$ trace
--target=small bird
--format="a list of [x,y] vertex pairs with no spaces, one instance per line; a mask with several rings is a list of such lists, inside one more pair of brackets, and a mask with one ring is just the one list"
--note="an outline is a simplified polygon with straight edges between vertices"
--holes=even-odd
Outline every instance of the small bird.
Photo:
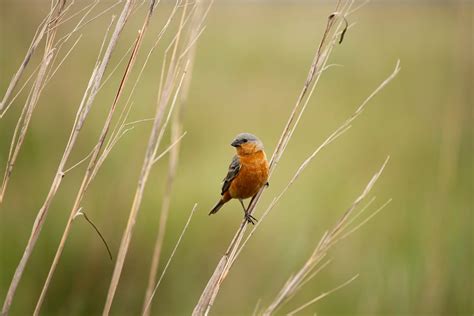
[[231,146],[235,147],[237,153],[233,158],[226,176],[223,181],[221,193],[221,198],[209,213],[209,215],[217,213],[221,207],[231,199],[238,199],[242,205],[247,222],[254,224],[258,220],[248,212],[244,205],[243,200],[255,196],[264,185],[268,186],[269,166],[264,149],[263,144],[255,135],[248,133],[241,133],[232,141]]

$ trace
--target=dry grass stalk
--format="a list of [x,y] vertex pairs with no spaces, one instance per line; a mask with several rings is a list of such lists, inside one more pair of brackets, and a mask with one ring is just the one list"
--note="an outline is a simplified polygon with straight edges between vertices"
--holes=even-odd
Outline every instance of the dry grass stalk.
[[[105,306],[103,311],[103,315],[108,315],[109,313],[118,284],[125,259],[133,232],[133,228],[136,220],[143,196],[145,185],[147,181],[156,155],[156,151],[159,144],[158,140],[161,129],[163,125],[164,111],[169,99],[169,94],[165,92],[166,101],[158,102],[159,106],[157,110],[152,130],[147,148],[145,159],[139,179],[136,192],[127,224],[122,239],[118,254],[117,259],[109,289]],[[170,93],[173,88],[176,77],[171,78],[172,83],[168,92]],[[182,75],[180,83],[182,83],[185,73],[185,71]]]
[[[146,316],[150,315],[151,309],[150,303],[152,298],[157,277],[163,243],[166,231],[167,221],[170,209],[172,191],[177,168],[180,148],[179,144],[171,150],[168,167],[168,171],[162,203],[157,236],[152,257],[147,287],[146,289],[143,308],[143,315]],[[181,108],[183,107],[187,97],[191,75],[188,75],[185,79],[180,100],[178,102],[173,118],[171,129],[171,143],[176,142],[182,133],[182,112]],[[203,1],[197,1],[196,14],[194,14],[190,29],[188,43],[192,43],[197,38],[201,31],[201,25],[207,14],[212,4],[212,1],[203,15],[202,13],[203,5]],[[192,68],[195,54],[195,45],[191,45],[193,49],[187,52],[189,62]],[[166,61],[166,52],[165,59]]]
[[62,157],[49,192],[43,205],[38,212],[30,237],[20,262],[17,267],[6,296],[2,310],[2,315],[7,315],[9,311],[15,292],[23,273],[25,267],[36,243],[44,223],[48,211],[52,201],[58,190],[64,175],[63,171],[87,116],[89,112],[99,88],[105,71],[115,48],[119,37],[128,18],[134,1],[132,0],[127,0],[124,4],[123,8],[114,30],[101,61],[95,67],[78,110],[74,124],[69,139]]
[[[31,56],[46,32],[46,42],[43,57],[41,63],[31,90],[17,123],[12,140],[9,152],[6,169],[0,190],[0,204],[3,200],[8,182],[10,178],[12,171],[26,135],[31,118],[45,84],[49,67],[56,51],[54,41],[57,30],[54,26],[59,22],[66,4],[66,0],[60,0],[52,8],[49,17],[38,34],[36,39],[34,39],[29,51],[24,62],[20,67],[10,84],[5,95],[4,100],[0,105],[0,111],[9,97],[26,67]],[[9,108],[5,106],[5,111]],[[51,14],[55,11],[55,14]]]
[[355,275],[355,276],[351,278],[342,284],[328,291],[323,293],[306,303],[294,310],[293,310],[287,314],[288,316],[293,315],[298,312],[302,310],[312,304],[331,294],[336,291],[346,286],[355,280],[358,276],[359,275]]
[[[387,156],[387,158],[379,170],[371,179],[361,194],[344,213],[333,228],[329,231],[326,231],[311,255],[299,271],[287,281],[276,297],[262,315],[268,316],[273,314],[297,292],[300,288],[320,271],[316,269],[329,250],[335,243],[341,239],[341,235],[348,229],[350,222],[351,216],[356,208],[368,195],[383,171],[389,159]],[[305,307],[325,296],[318,296],[316,300],[311,300],[309,304],[305,304],[301,307]],[[303,308],[299,308],[293,312],[298,311]],[[380,209],[373,213],[376,213],[382,209]],[[385,207],[387,203],[381,207]],[[350,230],[352,233],[354,230]],[[342,238],[346,236],[345,234]]]
[[321,145],[317,147],[309,157],[302,163],[288,183],[279,195],[274,198],[263,214],[259,222],[255,225],[242,244],[233,259],[235,262],[235,260],[241,252],[243,248],[252,236],[261,223],[262,223],[270,211],[275,207],[282,197],[320,151],[326,147],[334,141],[351,127],[352,122],[358,118],[362,114],[370,100],[376,95],[390,82],[394,79],[400,70],[400,64],[398,60],[394,70],[368,97],[367,97],[351,116],[347,119],[333,132],[329,135]]
[[197,204],[195,204],[181,233],[175,245],[165,266],[156,284],[152,290],[151,294],[148,299],[145,303],[144,308],[142,314],[144,316],[150,313],[150,305],[155,294],[164,277],[173,257],[175,257],[174,256],[179,245],[187,229],[197,206]]
[[[178,5],[181,0],[177,0],[166,22],[158,34],[153,46],[149,51],[131,91],[124,107],[119,117],[118,121],[113,130],[110,138],[105,147],[104,151],[103,156],[106,156],[117,142],[122,137],[129,131],[133,129],[133,125],[140,122],[149,121],[153,121],[155,118],[141,120],[132,122],[126,123],[129,114],[133,106],[133,102],[131,102],[133,96],[136,88],[140,82],[145,69],[146,68],[150,58],[157,47],[166,31],[169,27],[178,10]],[[102,157],[99,160],[99,164],[101,164],[103,160]],[[164,67],[162,67],[163,72]],[[132,125],[132,127],[128,126]]]
[[[147,29],[154,7],[155,1],[153,0],[150,3],[148,12],[146,16],[142,27],[139,31],[133,50],[114,99],[105,122],[97,143],[92,151],[90,160],[77,195],[59,245],[40,296],[35,307],[34,315],[39,315],[40,310],[53,275],[63,251],[67,239],[74,219],[80,209],[80,205],[87,189],[101,165],[99,163],[100,153],[108,133],[113,116],[118,102],[122,94],[124,86],[135,63],[138,52],[142,42],[143,37]],[[102,161],[107,157],[108,156],[104,155]]]
[[[173,48],[167,73],[164,83],[160,83],[160,90],[158,96],[155,115],[138,183],[131,209],[127,225],[124,231],[107,297],[103,312],[103,316],[109,314],[119,281],[133,232],[134,225],[141,205],[144,191],[148,178],[157,156],[157,151],[162,139],[165,129],[175,105],[181,89],[189,64],[189,60],[183,61],[185,54],[178,55],[178,49],[186,21],[186,14],[189,3],[186,2],[183,7],[181,18],[177,33],[172,42]],[[163,121],[166,108],[170,102],[171,95],[176,86],[176,91],[169,107],[168,116],[164,123]],[[183,43],[186,49],[196,41]],[[177,2],[181,5],[181,1]],[[183,63],[185,64],[183,71]]]
[[[66,1],[61,1],[51,8],[52,12],[58,7],[54,18],[48,14],[49,19],[46,29],[46,41],[44,58],[12,99],[4,106],[4,114],[27,85],[31,78],[36,74],[36,79],[31,89],[15,129],[12,139],[6,167],[3,180],[0,189],[0,203],[3,201],[8,183],[28,129],[31,118],[43,90],[60,68],[81,39],[82,35],[80,35],[58,63],[56,65],[56,60],[62,48],[77,31],[81,29],[86,25],[99,17],[117,5],[118,3],[113,4],[94,17],[87,20],[86,19],[92,12],[94,8],[98,5],[100,0],[91,3],[69,17],[65,18],[66,13],[73,5],[74,1],[65,7]],[[55,42],[54,40],[58,27],[69,20],[83,12],[86,11],[70,32],[66,34]],[[32,46],[36,47],[40,40],[44,36],[36,34]],[[16,86],[16,74],[10,83],[9,88]],[[7,89],[5,101],[8,101],[10,93]],[[20,68],[18,73],[22,73],[24,69]]]
[[[76,40],[56,65],[56,60],[62,48],[69,40],[72,36],[85,26],[106,13],[119,4],[120,0],[100,12],[93,17],[87,20],[87,17],[92,13],[94,8],[99,4],[100,0],[97,0],[69,16],[65,18],[66,12],[73,6],[74,2],[71,2],[68,6],[64,7],[65,0],[60,8],[61,12],[56,15],[56,18],[51,21],[47,30],[45,55],[49,51],[47,55],[33,72],[16,94],[5,107],[4,112],[6,112],[11,105],[27,85],[33,75],[37,74],[36,79],[31,89],[19,119],[12,138],[7,164],[2,183],[0,187],[0,203],[2,202],[17,158],[23,143],[34,110],[41,94],[43,90],[62,66],[82,37],[80,34]],[[53,44],[56,32],[59,26],[77,16],[84,11],[85,12],[70,32],[59,39]],[[111,77],[115,70],[113,70],[97,91],[99,91],[108,79]]]
[[[248,235],[245,241],[242,242],[245,231],[246,222],[242,223],[230,244],[225,254],[221,259],[206,287],[202,294],[200,299],[194,310],[193,314],[198,315],[207,314],[210,309],[222,282],[236,259],[249,239],[268,213],[278,202],[283,195],[306,167],[322,149],[331,143],[351,127],[351,123],[361,114],[369,101],[387,84],[396,76],[399,71],[399,61],[394,71],[361,105],[350,118],[349,118],[324,141],[313,153],[309,158],[305,160],[283,191],[271,203],[258,223]],[[341,8],[340,3],[337,4],[336,13],[331,14],[322,40],[319,46],[303,89],[291,114],[288,122],[277,145],[271,161],[271,172],[273,171],[299,122],[320,77],[323,71],[329,67],[325,65],[335,43],[341,41],[345,32],[349,27],[345,18],[351,12],[353,12],[359,8],[350,10],[354,1],[348,1]],[[253,212],[263,189],[250,204],[249,211]],[[342,17],[343,20],[336,28],[333,19],[337,16]],[[333,27],[336,29],[332,32],[332,36],[328,39]],[[343,22],[345,26],[341,31],[340,27]],[[305,99],[307,91],[309,92]]]
[[[296,128],[300,118],[303,113],[306,106],[305,98],[309,98],[326,64],[333,46],[341,32],[341,23],[337,24],[336,19],[337,16],[345,17],[346,12],[350,9],[352,1],[347,1],[343,6],[338,0],[335,11],[339,13],[330,15],[325,30],[310,67],[308,75],[301,92],[291,113],[288,121],[277,144],[270,163],[270,175],[272,174],[282,155],[285,150],[293,132]],[[198,302],[193,311],[193,315],[204,315],[208,313],[212,305],[221,285],[232,265],[236,254],[246,231],[247,224],[244,219],[230,243],[224,255],[219,262],[205,288]],[[264,187],[250,203],[248,210],[251,214],[255,209],[257,204],[264,189]],[[308,96],[308,90],[311,91]]]
[[[0,103],[0,118],[2,118],[8,109],[9,107],[8,103],[9,99],[22,75],[30,61],[39,44],[43,38],[45,34],[51,32],[54,26],[58,23],[62,13],[65,6],[66,0],[58,0],[51,8],[44,20],[40,24],[38,27],[23,61],[15,74],[12,78],[1,102]],[[43,59],[43,65],[44,63],[45,57],[49,55],[49,53],[46,49]],[[54,30],[52,35],[53,39],[55,31]],[[51,42],[46,44],[47,48]]]
[[[143,310],[143,315],[148,316],[152,310],[147,305],[152,295],[153,289],[155,285],[161,253],[163,243],[166,230],[166,225],[170,208],[172,190],[177,168],[179,152],[179,144],[171,150],[169,159],[168,170],[163,197],[159,222],[158,231],[154,248],[147,287],[145,295]],[[182,129],[181,121],[179,117],[180,113],[178,104],[173,120],[171,130],[171,141],[175,142],[181,133]]]

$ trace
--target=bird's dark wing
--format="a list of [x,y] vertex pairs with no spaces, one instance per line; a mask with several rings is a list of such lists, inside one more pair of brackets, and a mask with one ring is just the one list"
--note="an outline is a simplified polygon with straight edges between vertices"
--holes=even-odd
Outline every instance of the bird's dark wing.
[[229,169],[227,174],[223,181],[222,189],[221,194],[222,195],[228,190],[230,186],[232,181],[237,175],[240,169],[240,163],[239,156],[235,155],[232,160],[231,164],[229,165]]

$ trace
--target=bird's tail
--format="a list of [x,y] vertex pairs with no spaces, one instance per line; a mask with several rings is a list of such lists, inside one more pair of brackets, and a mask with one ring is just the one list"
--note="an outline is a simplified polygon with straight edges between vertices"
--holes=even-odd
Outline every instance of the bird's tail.
[[210,212],[209,215],[211,215],[217,213],[221,207],[225,204],[225,201],[222,199],[220,199]]

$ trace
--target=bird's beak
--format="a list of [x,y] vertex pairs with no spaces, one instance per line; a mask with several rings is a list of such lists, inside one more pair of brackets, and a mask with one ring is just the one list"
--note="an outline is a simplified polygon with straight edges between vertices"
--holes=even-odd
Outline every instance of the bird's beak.
[[236,147],[236,148],[240,146],[240,142],[238,140],[234,140],[231,144],[231,146]]

